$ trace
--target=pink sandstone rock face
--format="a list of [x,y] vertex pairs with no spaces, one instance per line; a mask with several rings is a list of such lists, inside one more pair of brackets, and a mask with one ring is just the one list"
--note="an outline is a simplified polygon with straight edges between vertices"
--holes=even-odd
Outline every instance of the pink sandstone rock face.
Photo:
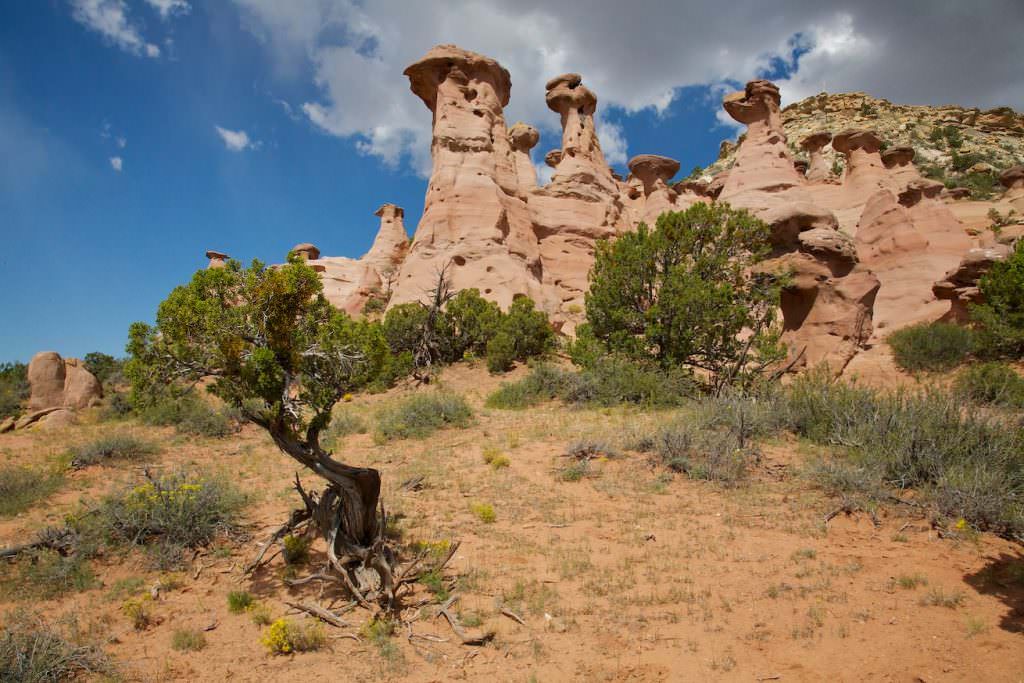
[[990,247],[972,249],[967,252],[957,267],[948,272],[942,280],[934,283],[933,291],[937,299],[950,301],[949,311],[943,316],[943,320],[955,322],[966,322],[969,318],[969,304],[982,303],[984,298],[978,286],[980,278],[991,269],[993,264],[1009,257],[1013,250],[1009,245],[998,244]]
[[819,131],[805,137],[800,144],[801,149],[807,152],[809,157],[806,173],[806,179],[811,182],[819,182],[828,180],[832,178],[831,168],[822,153],[822,148],[832,141],[832,133],[825,131]]
[[29,411],[39,411],[59,408],[82,409],[97,405],[103,397],[102,387],[97,379],[84,366],[78,359],[63,359],[57,352],[40,352],[33,357],[28,368],[28,379],[30,386],[30,396],[28,404]]
[[731,169],[718,199],[749,210],[770,225],[775,257],[760,266],[762,270],[789,272],[793,280],[782,294],[783,338],[797,367],[813,367],[825,364],[835,374],[839,374],[872,334],[872,311],[879,284],[873,273],[859,264],[852,238],[838,231],[836,217],[826,208],[815,203],[807,189],[807,181],[796,172],[781,125],[778,89],[769,81],[751,81],[743,92],[727,96],[722,105],[734,119],[749,126],[736,154],[736,163]]
[[386,297],[398,278],[398,272],[409,250],[409,241],[404,225],[404,209],[393,204],[384,204],[374,213],[380,220],[377,235],[369,251],[359,259],[340,257],[325,257],[309,261],[310,265],[320,270],[325,296],[334,306],[353,315],[361,313],[370,297],[379,293]]
[[540,251],[526,202],[520,195],[512,145],[502,109],[508,103],[511,85],[508,72],[493,59],[449,45],[440,45],[405,70],[413,90],[433,114],[432,171],[426,195],[424,210],[409,252],[401,268],[390,305],[421,300],[433,286],[441,269],[447,266],[453,290],[474,288],[506,308],[515,296],[527,296],[543,305],[545,299],[541,285],[543,270]]

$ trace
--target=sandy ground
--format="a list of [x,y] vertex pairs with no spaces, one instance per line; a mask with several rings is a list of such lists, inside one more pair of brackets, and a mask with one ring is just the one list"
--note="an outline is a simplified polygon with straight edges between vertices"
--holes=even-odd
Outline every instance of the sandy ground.
[[[482,400],[500,382],[481,369],[460,367],[447,370],[443,383],[466,396],[477,412],[471,428],[443,430],[428,438],[375,445],[370,434],[347,437],[339,452],[348,462],[379,467],[385,480],[385,502],[400,519],[405,540],[462,540],[450,567],[463,617],[478,616],[497,637],[484,647],[462,646],[432,604],[409,610],[389,652],[355,638],[368,613],[349,612],[350,628],[327,628],[329,646],[323,651],[270,657],[259,643],[263,628],[227,610],[227,592],[247,589],[277,617],[292,613],[283,600],[342,604],[344,594],[310,585],[290,590],[283,584],[281,559],[249,578],[240,569],[254,554],[254,543],[224,543],[206,550],[178,577],[182,586],[162,593],[152,607],[159,623],[140,633],[132,628],[112,590],[118,580],[140,576],[148,588],[165,576],[147,569],[140,554],[96,564],[103,586],[36,606],[51,618],[70,613],[103,635],[127,679],[150,681],[308,681],[327,677],[346,680],[635,681],[1024,681],[1024,554],[1021,547],[986,534],[941,539],[917,509],[901,506],[881,510],[879,528],[864,514],[822,519],[838,505],[798,475],[810,446],[791,439],[770,442],[752,482],[732,489],[670,475],[635,452],[599,464],[596,476],[571,483],[557,477],[567,445],[578,437],[619,441],[631,430],[642,430],[670,415],[629,410],[576,410],[553,404],[525,411],[486,410]],[[283,521],[296,501],[289,484],[297,468],[255,427],[225,440],[185,438],[165,429],[103,422],[58,431],[0,435],[0,463],[45,463],[75,444],[110,430],[130,430],[160,441],[164,450],[152,460],[155,468],[191,465],[229,473],[252,498],[245,524],[256,540]],[[15,543],[104,491],[139,480],[139,466],[122,464],[72,473],[62,491],[15,518],[0,518],[0,546]],[[175,629],[210,627],[205,650],[183,654],[170,648]],[[372,422],[375,409],[408,389],[361,398],[343,406]],[[511,466],[495,471],[481,456],[486,447],[507,455]],[[497,521],[486,525],[470,511],[473,503],[492,503]],[[954,607],[928,605],[928,596],[960,597]],[[422,490],[404,491],[399,485],[414,476],[424,477]],[[523,618],[524,626],[501,614],[503,606]],[[316,569],[324,555],[317,545],[310,566]],[[406,603],[431,596],[421,590]],[[16,604],[0,604],[0,615]]]

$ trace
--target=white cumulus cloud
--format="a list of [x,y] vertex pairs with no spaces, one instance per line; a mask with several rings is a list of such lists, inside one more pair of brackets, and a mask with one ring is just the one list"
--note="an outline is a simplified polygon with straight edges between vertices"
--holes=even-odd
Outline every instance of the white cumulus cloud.
[[257,149],[261,146],[261,142],[250,139],[248,133],[243,130],[234,131],[220,126],[215,126],[216,131],[223,141],[227,149],[234,152],[240,152],[249,149]]
[[[450,43],[494,57],[511,72],[513,86],[507,121],[523,120],[550,132],[558,132],[558,117],[544,105],[544,84],[549,77],[569,71],[578,72],[599,98],[598,123],[603,109],[614,107],[627,114],[646,109],[664,113],[685,86],[711,86],[715,95],[782,65],[790,77],[779,82],[786,102],[820,91],[864,90],[901,103],[1024,106],[1024,51],[1024,4],[1017,0],[989,0],[978,7],[962,2],[863,0],[840,7],[817,0],[735,1],[705,0],[600,0],[553,3],[546,0],[448,0],[442,8],[432,2],[410,3],[405,0],[233,0],[240,10],[242,25],[266,45],[278,78],[309,79],[320,91],[300,108],[307,118],[326,133],[352,140],[358,150],[391,165],[407,163],[422,173],[429,168],[430,114],[410,91],[402,70],[437,43]],[[599,128],[603,147],[613,164],[626,156],[628,147],[623,131],[604,124]],[[798,63],[792,58],[796,47],[803,53]],[[698,106],[719,108],[716,102],[700,102]]]
[[122,157],[115,156],[109,158],[109,162],[113,170],[119,173],[123,170],[123,161]]
[[138,27],[129,21],[127,6],[123,0],[71,0],[73,18],[87,28],[100,34],[106,40],[125,51],[137,55],[145,54],[149,58],[160,57],[160,47],[146,41],[142,36]]

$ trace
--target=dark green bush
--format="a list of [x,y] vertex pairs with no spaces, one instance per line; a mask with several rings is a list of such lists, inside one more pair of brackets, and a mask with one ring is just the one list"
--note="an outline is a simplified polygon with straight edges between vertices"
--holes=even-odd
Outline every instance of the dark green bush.
[[1024,358],[1024,240],[1019,240],[1013,253],[1005,260],[994,263],[989,271],[980,279],[979,286],[984,300],[983,304],[971,306],[971,315],[977,326],[975,347],[980,355],[991,358],[1005,357],[1010,358]]
[[458,292],[446,305],[440,323],[440,336],[442,340],[442,359],[448,363],[460,361],[469,354],[479,356],[485,353],[489,343],[499,331],[504,317],[497,304],[481,297],[477,289],[467,289]]
[[910,372],[925,371],[943,371],[951,369],[964,361],[972,346],[972,335],[970,330],[958,325],[947,323],[922,323],[903,328],[894,332],[888,336],[887,340],[892,349],[895,361],[902,368]]
[[0,419],[15,416],[21,413],[23,404],[29,395],[29,385],[27,379],[27,367],[24,363],[17,362],[0,364]]
[[429,316],[428,308],[419,303],[406,303],[394,306],[387,311],[382,324],[385,337],[388,345],[393,353],[414,352],[419,343]]
[[[730,383],[749,384],[769,366],[785,357],[785,350],[779,342],[778,314],[781,288],[786,278],[765,273],[754,267],[771,253],[769,226],[746,212],[731,209],[727,204],[696,204],[684,211],[662,213],[652,231],[643,225],[611,242],[598,242],[586,300],[588,331],[610,352],[644,362],[653,362],[663,367],[683,367],[702,370],[698,377],[713,390]],[[740,339],[745,329],[752,341]]]
[[113,666],[98,645],[84,642],[80,637],[66,637],[45,622],[37,615],[24,610],[6,614],[0,634],[0,681],[7,683],[49,683],[72,680],[93,674],[113,673]]
[[123,380],[122,374],[124,361],[117,359],[110,355],[98,351],[87,353],[83,359],[83,363],[86,369],[95,376],[98,381],[105,387],[111,384]]
[[1024,407],[1024,379],[1006,364],[997,362],[987,362],[968,366],[958,376],[955,385],[955,390],[960,395],[974,402],[1017,408]]
[[63,477],[60,473],[19,466],[8,465],[0,467],[0,517],[15,515],[27,509],[33,504],[55,492],[63,482]]
[[462,396],[443,391],[414,394],[382,410],[378,418],[378,436],[383,439],[422,438],[441,428],[449,426],[460,427],[467,427],[472,417],[472,411]]
[[973,199],[981,200],[990,199],[995,193],[999,185],[996,174],[990,173],[974,172],[961,175],[957,181],[957,185],[969,189]]
[[216,408],[194,394],[189,393],[178,397],[168,397],[158,401],[140,411],[140,416],[144,423],[161,426],[174,426],[179,433],[211,437],[224,437],[237,432],[240,428],[238,413],[226,407]]
[[499,331],[486,345],[486,357],[488,370],[492,373],[504,373],[512,368],[516,358],[515,339],[505,331]]
[[129,433],[121,433],[103,436],[93,441],[72,448],[69,454],[71,466],[77,468],[104,463],[114,460],[143,460],[158,452],[158,446],[154,443]]

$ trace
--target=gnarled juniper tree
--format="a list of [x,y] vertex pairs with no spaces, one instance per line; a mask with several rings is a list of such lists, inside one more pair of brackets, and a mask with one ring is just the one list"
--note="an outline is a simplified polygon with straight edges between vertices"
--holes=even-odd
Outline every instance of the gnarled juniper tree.
[[[379,324],[354,320],[331,306],[323,296],[321,282],[315,271],[293,255],[284,266],[268,267],[255,260],[247,269],[232,261],[224,268],[199,270],[188,284],[176,288],[159,307],[155,327],[137,322],[130,328],[128,374],[136,388],[195,382],[212,377],[208,390],[241,411],[248,420],[265,429],[282,451],[329,483],[320,493],[307,493],[296,483],[306,507],[293,513],[289,528],[312,523],[326,541],[330,563],[361,603],[376,599],[389,606],[404,575],[396,575],[396,559],[384,536],[385,516],[380,502],[381,476],[376,469],[350,466],[336,459],[320,445],[319,436],[331,420],[331,409],[343,396],[375,381],[388,368],[389,350]],[[374,570],[380,579],[375,581],[367,570]]]

